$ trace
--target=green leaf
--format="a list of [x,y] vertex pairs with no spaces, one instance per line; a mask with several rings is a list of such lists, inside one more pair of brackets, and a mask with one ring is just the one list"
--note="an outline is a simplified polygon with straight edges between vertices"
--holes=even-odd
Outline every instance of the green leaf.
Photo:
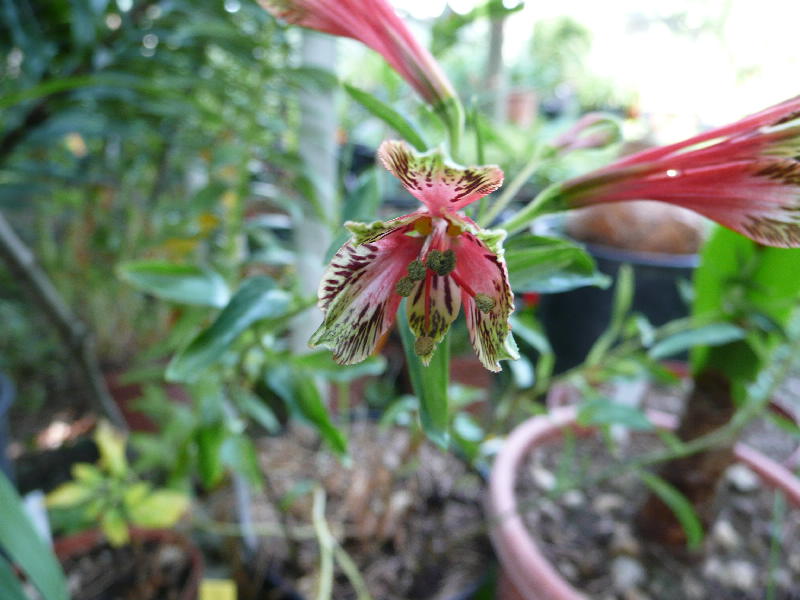
[[619,336],[625,322],[625,318],[631,307],[635,287],[633,269],[629,264],[623,264],[617,272],[610,323],[608,327],[600,336],[591,348],[585,362],[587,366],[596,365],[603,359],[606,353],[612,346]]
[[3,600],[29,600],[28,595],[25,593],[19,580],[16,576],[9,563],[0,554],[0,597]]
[[57,508],[61,508],[79,505],[90,498],[95,494],[95,489],[87,485],[72,482],[68,482],[59,486],[47,495],[46,503],[48,507]]
[[147,528],[172,528],[181,517],[188,509],[190,504],[189,499],[185,494],[172,490],[160,490],[151,493],[138,503],[128,509],[131,523],[137,526]]
[[308,370],[310,376],[319,375],[330,381],[339,382],[349,382],[362,377],[382,374],[386,367],[386,359],[382,356],[371,356],[360,363],[353,365],[340,365],[334,361],[330,350],[324,350],[289,358],[296,367]]
[[207,489],[214,487],[221,479],[224,473],[220,452],[226,433],[224,426],[220,422],[198,428],[195,434],[195,441],[197,449],[198,469],[203,486]]
[[299,415],[311,423],[325,440],[336,452],[344,455],[347,451],[347,439],[332,423],[314,379],[302,370],[293,369],[287,365],[276,365],[269,369],[266,375],[267,385],[279,396]]
[[427,150],[428,146],[422,136],[413,124],[390,106],[366,92],[345,83],[344,88],[350,96],[372,114],[394,129],[399,135],[411,144],[419,151],[423,152]]
[[118,509],[113,509],[106,512],[101,518],[100,527],[111,546],[115,547],[119,547],[128,543],[130,539],[128,525],[122,513]]
[[230,468],[239,473],[253,485],[260,489],[263,484],[263,476],[259,463],[255,446],[251,440],[244,435],[236,434],[228,437],[223,444],[220,453],[223,462]]
[[595,286],[606,288],[610,283],[609,277],[597,271],[594,260],[584,249],[564,240],[531,235],[522,235],[513,238],[505,244],[505,257],[512,289],[521,292],[553,293],[562,292],[585,286]]
[[255,323],[268,319],[276,322],[288,313],[292,301],[286,292],[275,287],[275,283],[270,277],[258,276],[246,280],[209,328],[200,333],[188,346],[171,360],[166,371],[166,378],[170,381],[179,382],[192,381],[201,374],[204,369],[217,361],[242,333]]
[[242,392],[236,396],[240,406],[244,413],[262,426],[265,430],[271,434],[277,434],[281,429],[281,425],[273,410],[258,397],[252,393],[246,392]]
[[0,545],[8,557],[22,569],[45,598],[49,600],[69,600],[66,583],[61,568],[52,552],[32,526],[24,510],[22,502],[8,479],[0,472]]
[[582,426],[597,425],[621,425],[634,430],[653,430],[653,425],[643,412],[635,407],[619,403],[611,399],[601,397],[588,400],[581,404],[577,417],[577,422]]
[[180,303],[221,308],[227,304],[230,298],[230,292],[223,278],[217,272],[192,265],[181,265],[159,261],[130,261],[118,265],[117,272],[120,278],[142,291],[153,295],[161,299]]
[[107,422],[103,420],[98,425],[94,435],[94,440],[98,448],[100,456],[99,463],[105,471],[116,477],[122,477],[128,472],[128,464],[126,456],[126,436]]
[[696,346],[716,346],[743,339],[746,335],[746,331],[739,327],[729,323],[714,323],[686,331],[682,331],[667,337],[654,344],[648,353],[651,359],[659,360],[678,353],[689,350]]
[[449,421],[448,406],[449,358],[449,338],[447,334],[437,348],[428,367],[424,366],[414,351],[414,336],[406,320],[405,299],[398,310],[398,326],[405,353],[407,366],[414,391],[420,402],[420,416],[423,429],[429,438],[442,448],[447,448],[449,440],[448,425]]
[[654,494],[660,498],[673,512],[682,526],[687,537],[687,547],[691,550],[698,548],[704,538],[704,533],[700,520],[691,504],[686,497],[673,486],[661,478],[649,472],[639,470],[638,475]]

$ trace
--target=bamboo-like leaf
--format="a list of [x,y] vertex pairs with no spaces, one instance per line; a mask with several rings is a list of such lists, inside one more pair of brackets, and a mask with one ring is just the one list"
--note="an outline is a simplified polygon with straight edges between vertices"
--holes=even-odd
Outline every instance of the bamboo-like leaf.
[[687,538],[687,547],[691,550],[697,548],[703,540],[704,534],[701,522],[696,512],[687,498],[673,486],[660,477],[646,471],[638,471],[638,475],[651,491],[659,497],[673,512],[683,528]]
[[411,144],[418,150],[422,152],[427,150],[428,146],[422,136],[411,122],[387,104],[368,93],[344,83],[344,88],[350,96],[372,114],[394,129],[399,135]]

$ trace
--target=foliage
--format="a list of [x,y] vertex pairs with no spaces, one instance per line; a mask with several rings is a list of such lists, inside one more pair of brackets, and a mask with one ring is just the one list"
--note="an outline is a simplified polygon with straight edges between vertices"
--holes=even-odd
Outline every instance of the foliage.
[[126,545],[130,540],[130,527],[155,528],[171,528],[188,509],[190,501],[185,494],[174,490],[155,488],[132,471],[126,457],[126,437],[105,422],[100,422],[93,437],[101,454],[98,464],[78,463],[72,467],[73,481],[61,485],[48,495],[47,504],[52,509],[77,509],[84,528],[98,523],[111,546]]

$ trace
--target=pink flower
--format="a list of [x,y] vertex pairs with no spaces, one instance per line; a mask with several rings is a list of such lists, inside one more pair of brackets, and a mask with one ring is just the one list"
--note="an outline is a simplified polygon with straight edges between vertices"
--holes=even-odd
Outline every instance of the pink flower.
[[403,22],[385,0],[259,0],[262,6],[274,15],[291,23],[333,35],[356,39],[379,53],[420,95],[425,101],[435,107],[456,96],[452,86],[431,54],[417,42]]
[[553,192],[567,207],[573,208],[608,202],[648,199],[672,203],[695,211],[762,244],[783,247],[800,247],[800,96],[732,124],[712,130],[679,143],[647,150],[624,158],[608,166],[560,185]]
[[484,366],[491,371],[500,371],[498,360],[518,357],[509,332],[508,319],[513,309],[513,298],[503,257],[502,242],[505,232],[483,230],[458,210],[501,187],[504,174],[497,166],[463,167],[447,162],[441,151],[435,150],[422,154],[415,152],[405,142],[385,141],[377,153],[381,162],[423,206],[413,213],[385,222],[345,223],[354,236],[335,255],[324,276],[318,292],[319,306],[325,312],[324,322],[311,338],[311,346],[326,345],[334,350],[334,358],[343,365],[362,361],[372,353],[380,336],[392,326],[401,300],[405,297],[409,324],[416,337],[415,350],[426,365],[463,304],[472,345]]

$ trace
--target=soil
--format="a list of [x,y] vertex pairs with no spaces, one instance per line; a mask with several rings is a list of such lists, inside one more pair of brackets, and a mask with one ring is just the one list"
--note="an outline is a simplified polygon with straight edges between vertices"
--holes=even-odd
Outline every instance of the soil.
[[72,600],[179,600],[191,568],[191,562],[184,548],[173,542],[146,541],[137,548],[132,545],[114,549],[106,543],[96,547],[90,552],[62,562],[67,578]]
[[[306,598],[316,597],[320,561],[319,546],[311,524],[313,482],[323,485],[326,497],[325,519],[335,539],[353,559],[372,597],[381,600],[451,600],[464,597],[485,578],[492,555],[483,520],[482,497],[484,482],[458,459],[421,440],[413,441],[406,429],[382,430],[373,422],[352,423],[349,433],[350,467],[342,463],[329,451],[320,452],[320,440],[307,429],[294,428],[281,437],[259,442],[260,460],[272,491],[254,500],[253,519],[263,529],[287,527],[298,544],[294,558],[283,534],[261,538],[261,555],[270,557],[273,569],[278,560],[285,578],[295,574],[294,587]],[[332,597],[341,600],[357,598],[352,586],[337,566]],[[283,526],[280,515],[266,495],[284,505]]]
[[[520,505],[524,507],[524,520],[546,556],[569,582],[595,600],[759,600],[766,597],[781,600],[800,599],[800,511],[787,506],[782,496],[761,483],[753,472],[739,464],[729,468],[717,494],[718,517],[699,550],[675,556],[641,539],[632,529],[633,518],[648,492],[633,471],[599,482],[597,476],[626,459],[664,447],[653,435],[633,435],[612,441],[600,434],[584,438],[568,437],[536,450],[529,456],[517,490]],[[764,420],[748,428],[744,441],[778,460],[789,458],[798,445],[797,439]],[[661,409],[680,406],[680,393],[658,390],[647,395],[646,406]],[[566,478],[585,483],[557,496],[546,494]]]

